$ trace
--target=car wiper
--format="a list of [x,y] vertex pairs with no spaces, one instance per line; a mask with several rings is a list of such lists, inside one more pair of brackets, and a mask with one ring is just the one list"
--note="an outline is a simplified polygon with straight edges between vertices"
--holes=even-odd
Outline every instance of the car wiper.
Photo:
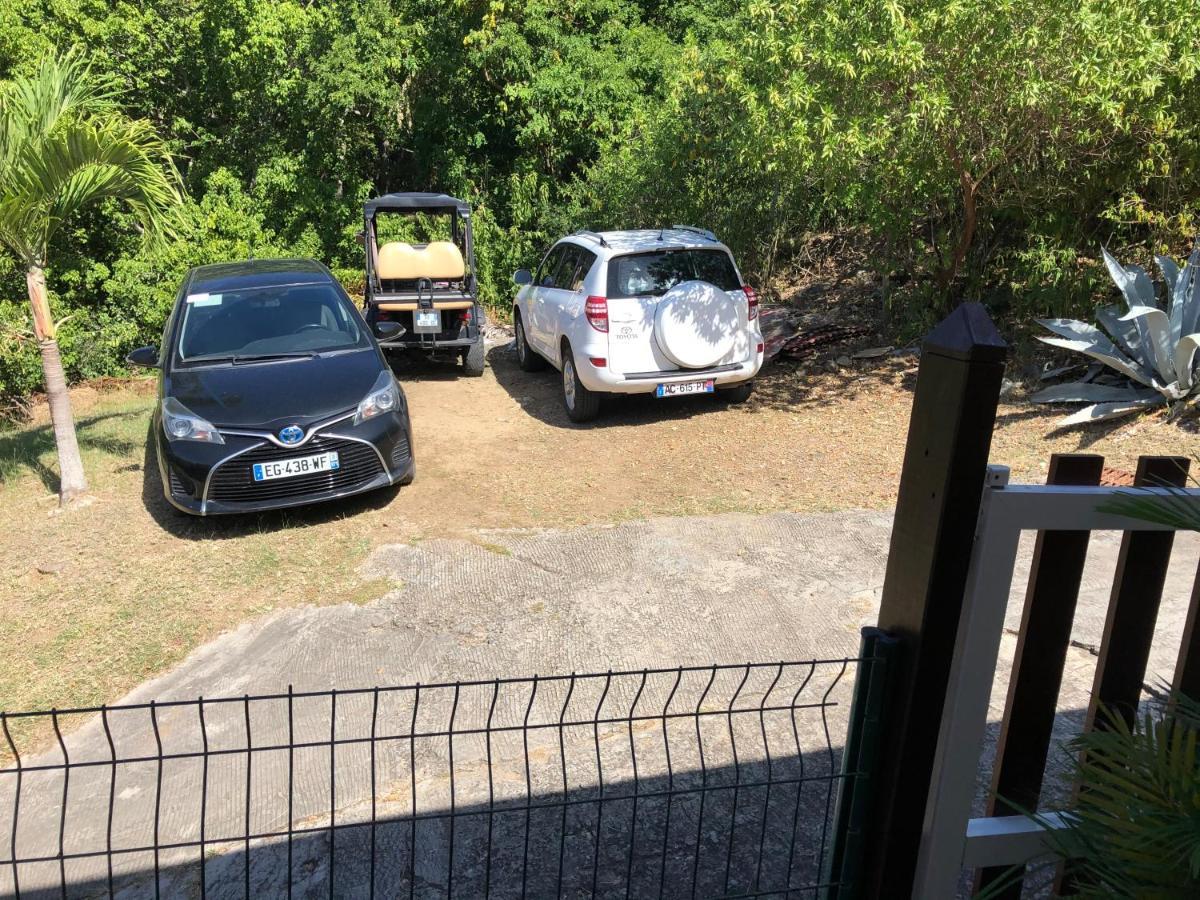
[[233,365],[245,364],[254,362],[278,359],[303,358],[316,358],[319,354],[315,351],[291,351],[289,352],[284,352],[244,355],[236,355],[231,358]]
[[230,362],[234,360],[234,356],[227,354],[212,354],[210,355],[203,355],[183,358],[182,362],[186,364],[201,363],[213,363]]

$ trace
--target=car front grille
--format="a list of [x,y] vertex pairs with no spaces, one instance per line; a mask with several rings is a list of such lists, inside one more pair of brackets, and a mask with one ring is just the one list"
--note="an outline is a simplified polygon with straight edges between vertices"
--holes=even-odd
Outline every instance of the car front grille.
[[180,496],[190,493],[184,484],[183,480],[173,468],[168,467],[169,471],[169,483],[171,495]]
[[[355,441],[319,437],[298,448],[282,448],[268,444],[238,456],[223,464],[213,473],[207,495],[208,500],[226,502],[256,502],[285,499],[350,490],[365,484],[383,472],[379,457],[373,446]],[[259,482],[253,481],[252,468],[255,463],[272,462],[331,451],[339,453],[339,469]]]

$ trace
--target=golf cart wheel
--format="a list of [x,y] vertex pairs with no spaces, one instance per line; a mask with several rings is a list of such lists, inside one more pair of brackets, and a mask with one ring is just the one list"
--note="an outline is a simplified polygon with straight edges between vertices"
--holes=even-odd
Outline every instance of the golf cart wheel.
[[754,385],[753,380],[749,380],[737,384],[729,388],[718,388],[715,393],[716,398],[722,402],[733,404],[738,404],[746,402],[753,393]]
[[542,370],[546,365],[545,359],[533,350],[528,344],[522,319],[518,310],[514,315],[514,323],[515,341],[518,363],[522,371],[531,372]]
[[484,344],[482,337],[474,344],[465,350],[462,355],[464,372],[467,376],[476,377],[482,376],[486,365]]
[[592,391],[582,384],[577,374],[573,353],[568,343],[564,341],[562,351],[562,378],[564,407],[570,420],[577,423],[589,422],[596,418],[599,412],[601,397],[599,393]]

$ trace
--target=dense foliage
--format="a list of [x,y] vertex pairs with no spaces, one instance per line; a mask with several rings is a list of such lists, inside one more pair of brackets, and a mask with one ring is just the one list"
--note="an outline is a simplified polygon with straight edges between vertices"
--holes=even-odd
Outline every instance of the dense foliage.
[[[125,350],[154,338],[186,267],[232,256],[296,253],[324,259],[352,288],[361,278],[361,250],[354,239],[363,198],[387,190],[445,189],[477,204],[477,256],[486,300],[503,308],[511,294],[507,276],[565,229],[688,222],[712,227],[735,248],[744,267],[760,282],[813,230],[851,229],[871,251],[888,308],[916,329],[959,297],[979,297],[1012,316],[1084,314],[1106,288],[1094,247],[1105,242],[1132,261],[1187,247],[1200,215],[1200,39],[1194,0],[740,0],[138,0],[10,0],[0,8],[0,77],[31,69],[48,48],[83,47],[95,68],[124,81],[127,112],[152,122],[178,155],[191,196],[179,242],[145,250],[114,206],[81,216],[59,235],[49,275],[68,367],[75,377],[118,373]],[[11,260],[0,258],[0,395],[21,395],[38,385],[36,353],[29,341],[23,279]]]

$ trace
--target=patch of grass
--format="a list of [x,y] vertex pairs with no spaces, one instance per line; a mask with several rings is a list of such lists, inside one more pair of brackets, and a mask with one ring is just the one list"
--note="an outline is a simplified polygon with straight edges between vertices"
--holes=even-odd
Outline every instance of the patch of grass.
[[[369,603],[396,587],[390,579],[361,580],[356,573],[386,512],[379,504],[320,507],[305,512],[237,520],[190,520],[165,508],[152,461],[147,472],[146,436],[154,398],[138,388],[74,396],[79,438],[94,503],[59,515],[55,498],[57,471],[50,423],[42,421],[0,432],[0,647],[0,709],[15,710],[71,707],[113,701],[142,681],[178,664],[189,652],[221,632],[283,605]],[[383,534],[403,540],[403,531],[393,528]]]
[[472,542],[491,553],[500,556],[511,557],[512,553],[511,549],[503,545],[484,540],[477,537],[471,537]]
[[358,582],[356,586],[347,593],[343,600],[352,604],[362,606],[375,601],[400,588],[403,583],[398,580],[386,577],[380,577]]
[[[85,463],[105,463],[115,459],[132,460],[139,455],[143,444],[150,405],[148,400],[130,400],[125,396],[112,406],[76,418],[77,437]],[[0,484],[6,485],[27,474],[34,474],[48,491],[57,491],[58,479],[53,432],[49,421],[25,427],[0,431]]]

